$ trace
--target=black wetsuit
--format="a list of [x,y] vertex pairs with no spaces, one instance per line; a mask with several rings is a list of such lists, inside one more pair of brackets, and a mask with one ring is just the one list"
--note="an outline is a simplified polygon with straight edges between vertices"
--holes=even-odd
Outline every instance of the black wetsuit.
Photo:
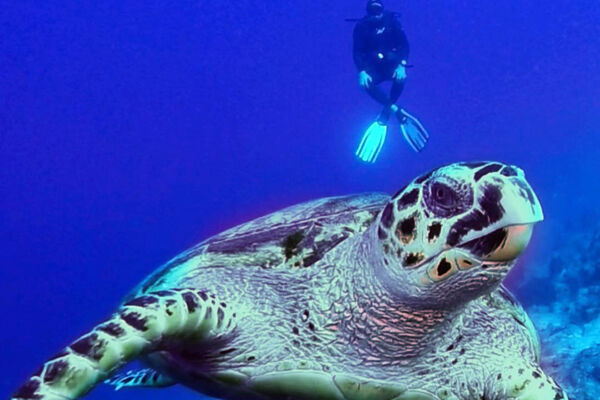
[[403,89],[403,81],[394,81],[389,98],[377,88],[377,84],[387,80],[393,80],[393,74],[400,63],[406,63],[409,52],[409,44],[399,21],[398,14],[386,11],[381,19],[366,16],[357,22],[354,29],[353,58],[359,71],[366,71],[373,79],[372,84],[367,87],[367,92],[380,103],[387,106],[396,103]]

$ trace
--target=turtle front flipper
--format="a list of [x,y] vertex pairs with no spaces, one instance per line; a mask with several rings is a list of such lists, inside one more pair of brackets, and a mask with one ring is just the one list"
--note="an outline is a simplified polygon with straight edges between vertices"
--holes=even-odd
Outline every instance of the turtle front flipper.
[[141,355],[149,353],[158,348],[163,340],[177,338],[183,340],[201,340],[209,338],[216,333],[225,334],[234,328],[233,314],[204,292],[191,289],[180,289],[153,292],[135,298],[127,302],[109,319],[98,325],[89,332],[79,338],[57,355],[45,363],[13,396],[12,400],[68,400],[80,398],[126,363]]
[[106,380],[105,383],[114,387],[115,390],[119,390],[123,388],[134,387],[138,388],[142,387],[147,388],[158,388],[167,387],[175,384],[175,381],[171,378],[161,373],[150,368],[144,368],[144,369],[129,371],[126,373],[120,373]]
[[492,398],[523,400],[568,400],[568,396],[560,386],[537,365],[524,366],[510,365],[501,372],[494,376],[490,377],[491,386],[495,388],[493,393],[501,393],[501,395]]

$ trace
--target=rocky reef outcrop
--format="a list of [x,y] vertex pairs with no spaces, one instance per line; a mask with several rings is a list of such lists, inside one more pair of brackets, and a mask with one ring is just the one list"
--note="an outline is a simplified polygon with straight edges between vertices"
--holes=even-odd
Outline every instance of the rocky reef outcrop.
[[552,243],[549,258],[527,269],[532,273],[513,289],[524,305],[538,330],[542,345],[542,364],[546,371],[556,378],[569,395],[570,399],[581,400],[600,400],[600,224],[591,225],[583,224],[566,225],[561,228]]

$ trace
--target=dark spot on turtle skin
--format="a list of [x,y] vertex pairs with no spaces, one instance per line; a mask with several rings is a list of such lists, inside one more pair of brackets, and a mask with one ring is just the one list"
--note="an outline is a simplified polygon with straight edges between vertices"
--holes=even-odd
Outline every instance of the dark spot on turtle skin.
[[500,373],[498,373],[497,378],[497,380],[501,380],[502,378],[502,374]]
[[460,355],[464,355],[466,351],[464,348],[461,348],[461,350],[459,352]]
[[229,348],[227,349],[221,350],[218,354],[225,355],[232,352],[236,350],[236,348]]
[[286,261],[298,253],[298,246],[303,239],[304,239],[304,235],[302,231],[299,231],[287,236],[283,242],[284,252],[285,257]]
[[304,321],[308,320],[309,316],[309,312],[308,310],[304,310],[302,314],[302,317],[301,317],[303,321]]
[[433,222],[428,228],[428,238],[429,242],[431,242],[438,238],[441,232],[442,225],[438,222]]
[[508,234],[506,229],[502,228],[480,238],[475,239],[463,244],[459,247],[470,250],[472,254],[481,257],[489,254],[496,250],[502,246],[506,239]]
[[521,375],[524,373],[524,369],[522,368],[521,367],[518,371],[518,374]]
[[508,177],[518,176],[518,173],[516,169],[512,167],[508,166],[505,166],[500,172],[501,175]]
[[106,342],[98,339],[98,335],[96,333],[92,333],[84,336],[69,346],[74,352],[78,354],[83,355],[89,358],[97,361],[101,359],[105,352]]
[[482,177],[490,173],[496,172],[500,170],[503,166],[499,164],[491,164],[479,170],[474,174],[474,178],[475,182],[479,181]]
[[257,358],[254,356],[249,356],[248,358],[247,356],[247,361],[253,361]]
[[202,291],[198,291],[197,293],[203,301],[206,301],[208,297],[206,293]]
[[526,183],[521,180],[516,179],[518,180],[515,180],[520,189],[520,195],[524,198],[530,203],[532,207],[536,202],[535,198],[531,189]]
[[46,384],[53,382],[57,379],[59,379],[63,376],[67,369],[69,365],[68,361],[62,360],[58,360],[47,365],[45,371],[44,375],[43,380]]
[[413,218],[408,218],[404,220],[403,220],[400,225],[400,232],[404,235],[411,235],[413,232],[415,228],[415,219]]
[[309,322],[308,327],[311,331],[314,331],[315,329],[315,327],[313,323],[311,322]]
[[446,351],[450,351],[454,349],[455,348],[455,344],[453,343],[449,345],[446,349]]
[[144,307],[158,303],[158,299],[156,297],[150,296],[142,296],[133,299],[124,304],[126,306],[135,306]]
[[444,257],[439,263],[437,267],[437,275],[440,277],[444,275],[449,272],[452,268],[452,266]]
[[501,219],[504,214],[504,210],[500,203],[502,196],[500,190],[496,187],[488,184],[483,191],[483,195],[479,202],[483,212],[479,210],[474,210],[465,216],[461,218],[451,227],[448,235],[447,244],[450,246],[456,246],[464,236],[469,232],[473,230],[480,231]]
[[187,292],[182,294],[182,297],[184,300],[188,309],[189,314],[195,313],[194,312],[198,306],[199,305],[196,298],[193,293]]
[[125,330],[120,325],[115,322],[109,322],[98,326],[98,328],[97,329],[111,336],[118,337],[122,337],[125,332]]
[[382,225],[387,228],[389,229],[392,225],[394,218],[393,207],[392,203],[388,203],[386,207],[384,209],[382,213],[381,220]]
[[344,234],[334,236],[331,240],[323,241],[319,242],[318,245],[314,243],[314,236],[311,236],[305,239],[305,243],[304,247],[312,249],[310,250],[313,252],[302,260],[302,267],[308,267],[314,264],[323,258],[326,253],[343,241],[349,237],[349,232],[342,233]]
[[533,371],[532,374],[533,377],[537,379],[540,378],[541,378],[541,376],[537,371]]
[[25,399],[29,399],[34,400],[42,399],[41,395],[36,393],[41,383],[37,380],[30,379],[29,381],[19,388],[17,392],[13,396],[13,398]]
[[486,185],[483,191],[483,195],[479,202],[480,206],[488,217],[491,224],[496,222],[500,220],[504,214],[504,210],[501,205],[500,202],[502,198],[502,194],[500,190],[497,186],[493,185]]
[[177,302],[176,300],[172,299],[168,299],[165,303],[166,307],[168,308],[176,304]]
[[409,206],[413,205],[417,202],[419,195],[419,189],[416,188],[404,194],[397,202],[396,205],[397,205],[397,209],[400,211],[404,209]]
[[388,238],[388,234],[387,233],[382,227],[378,227],[378,237],[380,240],[384,240]]
[[222,308],[218,308],[217,311],[217,319],[218,321],[222,321],[224,318],[224,312]]
[[297,335],[299,334],[299,330],[298,328],[294,326],[292,329],[292,332]]
[[390,248],[388,244],[386,243],[384,243],[382,247],[383,247],[383,250],[385,254],[389,254],[390,252]]
[[226,308],[227,306],[228,305],[224,302],[221,302],[220,305],[221,307]]
[[478,168],[487,164],[486,162],[464,162],[459,164],[462,166],[464,166],[473,169]]
[[418,253],[409,253],[405,258],[404,262],[404,266],[407,267],[411,266],[417,263],[422,260],[423,256],[422,254]]
[[423,175],[422,175],[416,179],[415,178],[415,183],[420,184],[422,183],[431,177],[434,171],[431,171],[427,173]]
[[175,293],[173,291],[169,290],[164,290],[160,291],[152,292],[152,294],[153,294],[160,297],[166,297],[171,296]]
[[120,316],[126,323],[136,329],[144,332],[148,330],[147,323],[147,319],[141,316],[141,314],[137,312],[123,312]]
[[459,360],[456,359],[452,360],[451,364],[455,365],[455,363],[456,365],[458,361]]

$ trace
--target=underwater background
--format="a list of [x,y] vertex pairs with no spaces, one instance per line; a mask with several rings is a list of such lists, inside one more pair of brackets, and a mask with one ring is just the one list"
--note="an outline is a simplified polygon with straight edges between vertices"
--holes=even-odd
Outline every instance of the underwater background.
[[[6,398],[46,359],[115,310],[122,297],[155,268],[188,247],[220,231],[285,206],[315,198],[367,191],[395,192],[417,174],[454,161],[496,160],[521,166],[543,205],[546,220],[537,226],[529,249],[505,282],[530,313],[542,337],[545,367],[575,399],[600,399],[600,182],[600,7],[597,0],[427,1],[384,1],[386,8],[399,12],[411,46],[407,85],[400,104],[419,117],[432,136],[425,150],[417,155],[405,144],[396,125],[391,128],[384,149],[375,165],[364,164],[353,156],[360,137],[381,109],[359,89],[351,53],[353,24],[344,19],[363,16],[365,1],[143,1],[2,1],[0,8],[0,305],[0,397]],[[87,399],[197,399],[203,396],[179,386],[161,390],[131,389],[117,392],[102,384]]]

